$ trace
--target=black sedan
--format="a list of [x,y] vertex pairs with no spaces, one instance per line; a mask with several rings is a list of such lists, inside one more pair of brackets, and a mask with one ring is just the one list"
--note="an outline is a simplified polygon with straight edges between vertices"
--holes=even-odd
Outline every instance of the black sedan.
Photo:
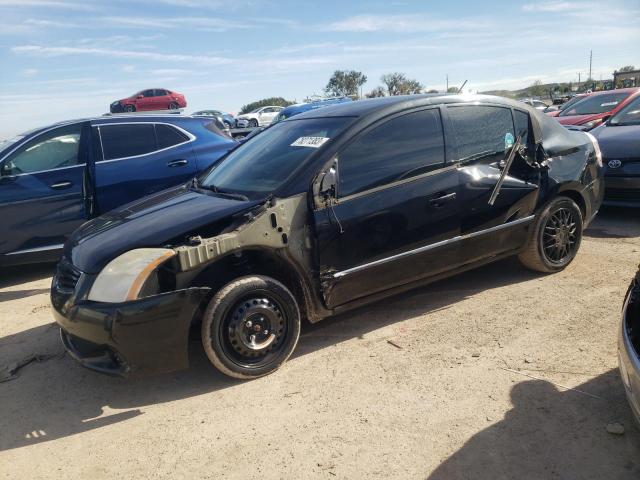
[[520,102],[489,96],[413,95],[352,102],[308,112],[275,124],[229,153],[193,182],[159,193],[98,218],[78,229],[67,244],[52,285],[52,307],[66,348],[82,365],[106,373],[129,375],[183,368],[188,365],[188,338],[191,325],[200,325],[203,348],[214,366],[234,378],[254,378],[273,372],[289,357],[297,344],[302,317],[314,322],[364,304],[514,254],[530,269],[551,273],[564,269],[576,256],[584,229],[598,211],[603,195],[602,165],[596,141],[582,132],[569,132],[554,120]]
[[603,125],[591,132],[597,138],[602,152],[605,169],[605,204],[619,206],[640,207],[640,97],[638,97],[612,117]]

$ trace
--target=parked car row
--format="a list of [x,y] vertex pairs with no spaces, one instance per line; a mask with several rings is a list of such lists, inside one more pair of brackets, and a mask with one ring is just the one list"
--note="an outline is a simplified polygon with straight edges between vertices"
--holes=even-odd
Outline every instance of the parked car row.
[[604,158],[606,186],[604,204],[619,206],[640,207],[640,88],[625,88],[621,89],[581,94],[575,96],[556,111],[546,113],[547,115],[556,117],[558,121],[568,129],[584,131],[589,131],[597,139]]

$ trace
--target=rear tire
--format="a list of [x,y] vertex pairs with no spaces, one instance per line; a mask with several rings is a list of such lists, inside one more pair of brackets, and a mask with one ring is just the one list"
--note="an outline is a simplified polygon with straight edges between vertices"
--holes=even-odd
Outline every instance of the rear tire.
[[523,265],[532,270],[547,273],[551,273],[561,271],[573,261],[579,249],[582,237],[583,223],[581,211],[574,201],[567,197],[556,197],[545,205],[537,216],[532,228],[528,242],[525,248],[519,255],[519,259]]
[[234,378],[245,379],[257,378],[274,372],[289,358],[299,339],[301,324],[300,314],[295,297],[283,284],[272,278],[264,276],[245,276],[230,282],[217,292],[208,305],[202,320],[202,342],[207,356],[213,365],[223,373]]
[[179,105],[175,102],[171,102],[168,107],[170,111],[171,110],[175,110],[179,109]]

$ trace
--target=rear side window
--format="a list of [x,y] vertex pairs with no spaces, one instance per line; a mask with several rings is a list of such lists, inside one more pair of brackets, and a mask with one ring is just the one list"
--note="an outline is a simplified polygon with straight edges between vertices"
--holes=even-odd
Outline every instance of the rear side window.
[[347,147],[339,155],[339,196],[343,197],[403,179],[419,175],[444,164],[444,142],[442,125],[438,109],[429,109],[400,116],[385,122],[361,136]]
[[158,147],[158,149],[162,149],[166,148],[186,142],[189,139],[186,135],[175,128],[171,126],[163,124],[156,124],[156,132]]
[[109,160],[140,155],[152,152],[157,150],[156,138],[153,124],[128,124],[124,125],[106,125],[100,126],[100,131],[104,156],[104,160]]
[[515,140],[511,110],[507,108],[489,106],[471,105],[469,106],[458,106],[448,107],[448,113],[453,125],[453,131],[457,146],[459,161],[487,160],[491,162],[503,160],[506,147]]

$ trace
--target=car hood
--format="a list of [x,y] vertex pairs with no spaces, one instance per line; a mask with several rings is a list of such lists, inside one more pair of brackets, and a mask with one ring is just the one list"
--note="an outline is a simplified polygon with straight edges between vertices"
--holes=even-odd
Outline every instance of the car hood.
[[260,203],[235,200],[214,195],[204,191],[191,189],[185,185],[172,189],[166,190],[119,208],[86,223],[76,230],[65,244],[64,255],[80,270],[86,273],[96,274],[112,259],[129,250],[137,248],[164,246],[176,239],[180,239],[193,234],[200,229],[216,227],[220,230],[229,224],[233,215],[250,209]]
[[640,129],[640,125],[616,126],[602,125],[591,132],[598,141],[604,159],[618,158],[619,159],[640,157]]
[[601,114],[578,115],[562,116],[557,116],[559,122],[564,125],[579,125],[594,120],[601,118],[609,113],[605,113]]

